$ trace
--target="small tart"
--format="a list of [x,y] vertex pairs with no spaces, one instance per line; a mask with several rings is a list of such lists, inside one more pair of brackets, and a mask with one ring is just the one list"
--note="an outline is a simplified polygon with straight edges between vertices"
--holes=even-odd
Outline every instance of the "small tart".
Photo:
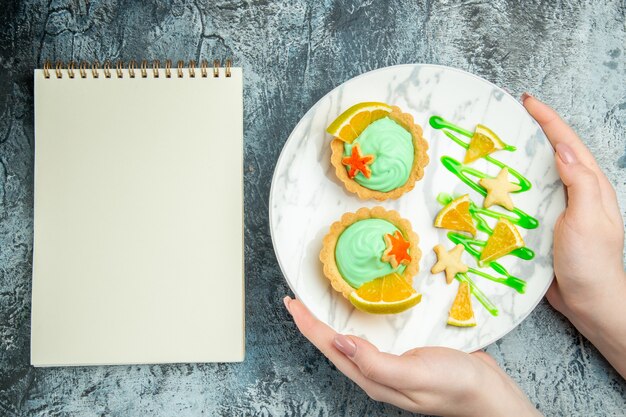
[[375,199],[381,201],[388,199],[396,199],[405,193],[413,189],[416,181],[420,180],[424,174],[424,168],[429,162],[429,158],[427,152],[429,146],[422,134],[423,132],[421,127],[415,123],[412,115],[407,113],[403,113],[398,106],[392,106],[392,110],[388,117],[397,123],[411,134],[413,144],[414,154],[413,164],[407,180],[403,185],[386,192],[369,189],[359,184],[353,179],[349,177],[346,167],[343,163],[345,142],[336,138],[331,141],[331,162],[335,169],[336,174],[347,190],[358,195],[362,199]]
[[382,207],[378,206],[371,209],[367,208],[361,208],[355,213],[348,212],[343,215],[339,221],[335,222],[331,225],[329,233],[324,237],[321,251],[319,257],[323,265],[323,273],[329,280],[333,288],[340,293],[348,300],[350,295],[356,289],[349,284],[340,273],[335,256],[338,241],[342,233],[350,226],[362,220],[371,219],[378,219],[385,220],[390,223],[398,229],[409,243],[409,248],[411,260],[405,265],[405,269],[400,275],[410,284],[419,270],[419,263],[421,256],[421,252],[418,246],[419,240],[419,236],[413,231],[409,221],[400,217],[399,213],[395,211],[387,211]]

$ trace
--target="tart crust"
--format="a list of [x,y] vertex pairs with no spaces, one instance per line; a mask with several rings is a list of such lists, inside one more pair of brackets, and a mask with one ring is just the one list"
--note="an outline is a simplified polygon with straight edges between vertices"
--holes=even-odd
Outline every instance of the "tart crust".
[[392,110],[388,117],[396,122],[412,134],[414,153],[414,159],[410,174],[404,185],[387,192],[372,190],[362,186],[349,177],[345,167],[342,163],[344,148],[344,142],[336,138],[331,141],[331,162],[335,169],[336,174],[347,190],[358,195],[362,199],[374,199],[381,201],[388,199],[396,199],[405,193],[413,189],[416,181],[420,180],[424,174],[424,168],[429,162],[429,158],[427,154],[428,144],[424,138],[421,126],[415,123],[412,115],[407,113],[403,113],[398,106],[392,106]]
[[410,284],[419,270],[419,263],[422,253],[418,246],[419,240],[419,236],[413,231],[409,221],[401,217],[399,213],[393,210],[387,211],[382,207],[378,206],[371,209],[366,207],[359,209],[356,213],[348,212],[343,214],[340,220],[335,222],[331,225],[329,233],[324,237],[321,251],[319,257],[323,265],[323,273],[330,281],[333,288],[340,293],[347,299],[355,289],[346,282],[341,275],[338,269],[335,258],[335,251],[337,242],[342,232],[351,225],[360,220],[374,218],[386,220],[395,225],[410,243],[410,250],[411,260],[402,275],[405,280]]

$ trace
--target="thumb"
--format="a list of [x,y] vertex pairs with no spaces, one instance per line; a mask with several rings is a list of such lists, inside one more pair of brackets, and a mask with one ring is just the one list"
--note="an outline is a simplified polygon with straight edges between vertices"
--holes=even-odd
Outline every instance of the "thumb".
[[557,280],[555,278],[545,294],[546,298],[551,305],[555,309],[563,314],[564,303],[561,295]]
[[581,219],[595,214],[602,209],[600,185],[598,179],[594,171],[581,162],[576,152],[568,144],[562,143],[556,144],[556,159],[557,167],[562,181],[565,185],[567,189],[568,199],[567,215],[571,215],[576,219]]
[[365,377],[386,386],[398,389],[402,388],[406,373],[408,368],[412,368],[406,362],[406,358],[391,354],[381,352],[372,344],[358,337],[339,334],[335,336],[334,343],[335,347],[356,364]]

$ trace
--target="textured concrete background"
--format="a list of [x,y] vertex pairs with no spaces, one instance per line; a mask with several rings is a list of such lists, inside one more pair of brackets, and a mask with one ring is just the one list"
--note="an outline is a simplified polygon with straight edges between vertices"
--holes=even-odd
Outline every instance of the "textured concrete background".
[[[298,334],[279,300],[289,291],[280,273],[270,241],[268,226],[268,196],[272,172],[281,147],[298,120],[315,101],[338,84],[366,71],[394,64],[424,62],[456,66],[484,77],[516,95],[527,90],[550,103],[570,121],[594,153],[616,187],[622,208],[626,208],[626,4],[622,1],[504,1],[365,1],[202,1],[164,0],[136,1],[0,1],[0,415],[89,416],[296,415],[409,415],[397,409],[370,401],[354,384],[341,375]],[[32,248],[33,108],[32,68],[41,67],[45,59],[195,59],[232,56],[245,70],[245,160],[247,312],[247,360],[241,364],[94,367],[88,368],[35,369],[29,366],[30,277]],[[567,321],[543,302],[521,326],[487,349],[525,391],[540,410],[549,415],[626,415],[626,383]]]

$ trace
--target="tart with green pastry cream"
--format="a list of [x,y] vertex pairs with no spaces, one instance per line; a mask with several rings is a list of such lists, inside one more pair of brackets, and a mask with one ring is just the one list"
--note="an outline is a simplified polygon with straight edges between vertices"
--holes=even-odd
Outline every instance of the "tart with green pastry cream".
[[423,137],[421,127],[415,123],[412,115],[402,112],[399,107],[375,102],[363,102],[352,106],[338,117],[326,130],[335,137],[331,143],[331,162],[335,169],[336,174],[347,190],[356,194],[363,199],[374,199],[378,200],[395,199],[414,188],[415,182],[423,177],[425,166],[430,162],[427,154],[428,144]]
[[331,225],[329,233],[324,237],[320,258],[323,265],[323,271],[334,289],[339,292],[361,310],[371,313],[381,314],[398,313],[419,303],[421,296],[412,287],[413,278],[418,272],[421,252],[418,246],[419,239],[408,220],[401,218],[397,211],[388,211],[381,207],[359,209],[356,213],[345,213],[340,220]]

